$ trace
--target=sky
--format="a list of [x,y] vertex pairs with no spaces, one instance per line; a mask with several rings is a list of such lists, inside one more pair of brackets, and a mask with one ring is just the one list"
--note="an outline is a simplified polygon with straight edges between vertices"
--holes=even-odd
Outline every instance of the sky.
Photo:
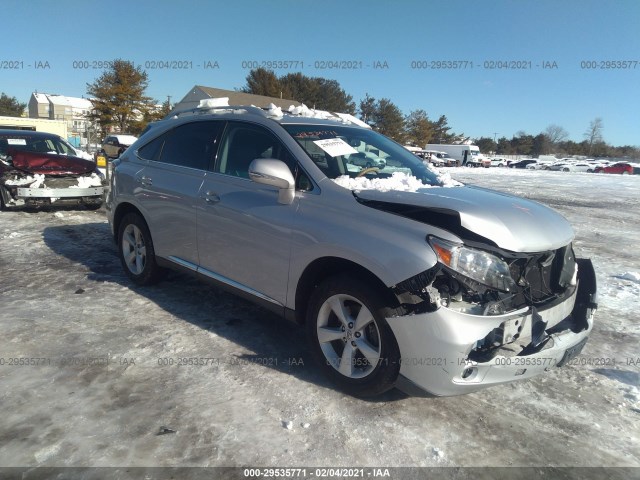
[[535,136],[553,123],[567,130],[572,141],[582,141],[592,119],[602,118],[604,140],[613,145],[640,145],[640,0],[491,0],[420,1],[416,0],[341,0],[125,1],[95,2],[84,0],[3,0],[3,38],[0,54],[0,90],[26,104],[33,91],[72,96],[87,96],[86,87],[103,73],[100,62],[121,58],[141,66],[150,75],[147,94],[160,101],[180,101],[195,84],[231,90],[242,87],[251,68],[274,62],[276,75],[298,72],[337,80],[357,104],[365,95],[392,100],[405,114],[417,109],[424,109],[433,121],[445,114],[454,132],[473,137],[510,138],[520,130]]

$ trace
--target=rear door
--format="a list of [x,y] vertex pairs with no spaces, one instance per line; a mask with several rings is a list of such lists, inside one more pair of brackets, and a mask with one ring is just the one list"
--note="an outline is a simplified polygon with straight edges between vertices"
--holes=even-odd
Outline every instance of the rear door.
[[198,194],[207,170],[214,158],[218,139],[225,122],[213,121],[196,121],[181,125],[161,135],[136,151],[139,157],[148,161],[144,169],[136,174],[136,199],[146,218],[152,235],[156,254],[193,269],[197,268],[198,258],[196,235],[196,214],[195,210]]

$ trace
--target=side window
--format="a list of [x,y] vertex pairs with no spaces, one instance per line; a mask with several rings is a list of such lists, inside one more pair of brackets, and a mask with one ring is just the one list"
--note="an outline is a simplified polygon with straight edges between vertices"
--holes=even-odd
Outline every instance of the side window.
[[[144,158],[144,154],[151,155],[160,162],[197,169],[206,170],[215,152],[216,145],[223,123],[216,121],[206,121],[185,124],[177,127],[139,150],[140,155]],[[146,147],[150,147],[148,151],[143,151]],[[158,142],[154,148],[153,143]]]
[[215,169],[216,172],[248,179],[248,167],[255,158],[273,158],[281,160],[286,163],[294,174],[296,162],[288,151],[274,135],[263,128],[248,124],[230,123],[222,142],[218,162]]
[[138,149],[137,153],[140,158],[147,160],[151,160],[156,161],[160,158],[160,154],[167,134],[163,134],[142,147]]

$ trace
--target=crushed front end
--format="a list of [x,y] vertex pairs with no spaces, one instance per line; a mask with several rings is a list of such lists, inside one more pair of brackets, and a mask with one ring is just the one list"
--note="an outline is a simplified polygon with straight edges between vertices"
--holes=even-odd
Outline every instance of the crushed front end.
[[2,198],[2,204],[6,207],[64,205],[83,205],[96,208],[102,204],[104,193],[105,179],[92,162],[78,158],[65,156],[30,152],[14,151],[7,155],[0,157],[0,194]]
[[532,253],[515,253],[484,245],[467,246],[430,237],[429,242],[440,260],[436,266],[394,286],[393,291],[407,311],[407,315],[387,319],[396,337],[402,356],[398,388],[413,394],[424,392],[441,396],[463,394],[493,385],[531,377],[562,365],[579,353],[586,342],[593,326],[593,316],[597,306],[597,291],[595,274],[591,260],[575,258],[571,244],[551,251]]

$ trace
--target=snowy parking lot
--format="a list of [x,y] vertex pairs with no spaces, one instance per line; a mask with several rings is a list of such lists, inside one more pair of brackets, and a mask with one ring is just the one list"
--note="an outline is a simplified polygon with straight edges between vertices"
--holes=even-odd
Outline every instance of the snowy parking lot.
[[413,398],[394,390],[375,400],[358,400],[333,389],[310,360],[303,330],[247,302],[178,273],[154,287],[137,288],[124,276],[103,210],[10,211],[0,213],[0,374],[2,414],[0,421],[0,466],[386,466],[640,466],[640,229],[640,176],[461,168],[447,170],[457,180],[515,194],[549,205],[567,217],[576,231],[575,249],[579,257],[591,257],[596,269],[600,297],[594,330],[583,352],[568,365],[533,380],[491,388],[478,393],[452,398]]

